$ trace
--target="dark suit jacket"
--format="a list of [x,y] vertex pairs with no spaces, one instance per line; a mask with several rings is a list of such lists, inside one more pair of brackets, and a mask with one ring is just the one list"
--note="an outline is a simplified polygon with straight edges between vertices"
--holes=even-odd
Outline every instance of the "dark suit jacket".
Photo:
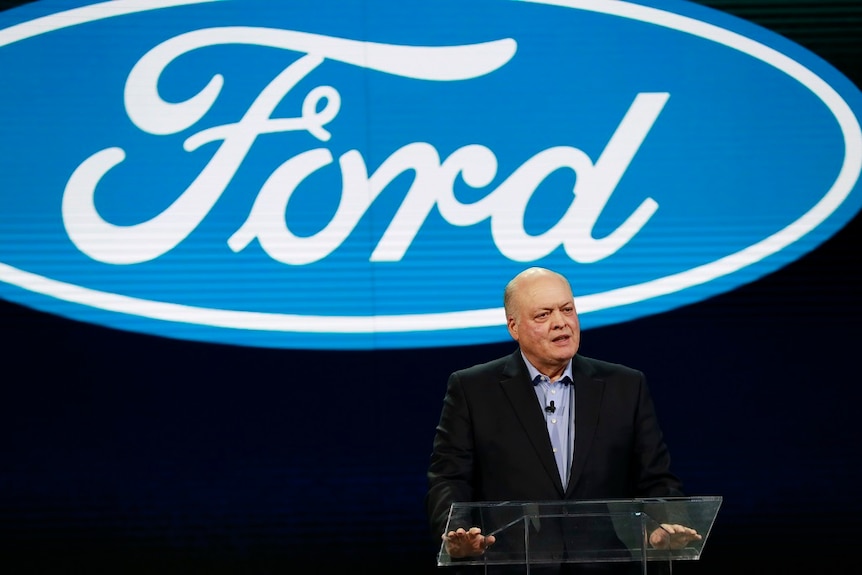
[[544,417],[520,350],[508,356],[455,372],[450,376],[429,466],[426,505],[433,535],[438,541],[446,526],[450,504],[454,502],[495,501],[545,501],[683,496],[681,481],[670,471],[670,458],[643,373],[627,367],[577,355],[572,362],[575,391],[575,446],[570,479],[565,492],[555,463]]

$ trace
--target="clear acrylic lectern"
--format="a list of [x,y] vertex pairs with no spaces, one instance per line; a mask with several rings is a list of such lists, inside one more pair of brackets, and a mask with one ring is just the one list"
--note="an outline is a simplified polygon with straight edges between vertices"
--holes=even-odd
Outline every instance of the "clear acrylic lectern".
[[[566,563],[638,563],[631,568],[646,574],[648,562],[667,562],[699,559],[723,499],[719,496],[694,497],[535,502],[510,502],[454,503],[450,509],[447,531],[479,526],[485,535],[494,535],[497,541],[481,556],[466,558],[453,558],[449,556],[443,543],[438,555],[438,566],[484,565],[486,573],[492,574],[504,566],[506,573],[530,573],[531,566]],[[682,548],[657,549],[649,544],[650,534],[664,523],[682,524],[695,529],[703,538]]]

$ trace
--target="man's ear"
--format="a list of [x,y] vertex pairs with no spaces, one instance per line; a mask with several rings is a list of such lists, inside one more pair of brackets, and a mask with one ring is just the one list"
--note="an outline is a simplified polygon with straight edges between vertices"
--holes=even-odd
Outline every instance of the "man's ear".
[[518,328],[517,323],[513,317],[507,317],[507,326],[510,336],[516,341],[518,341]]

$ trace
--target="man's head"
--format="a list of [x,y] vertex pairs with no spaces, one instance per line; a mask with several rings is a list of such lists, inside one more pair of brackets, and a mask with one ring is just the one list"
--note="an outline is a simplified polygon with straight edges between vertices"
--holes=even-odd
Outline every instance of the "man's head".
[[580,338],[580,327],[570,284],[564,276],[547,269],[535,267],[521,272],[507,284],[504,293],[504,305],[509,333],[516,340],[527,359],[544,374],[552,378],[558,377],[579,348]]

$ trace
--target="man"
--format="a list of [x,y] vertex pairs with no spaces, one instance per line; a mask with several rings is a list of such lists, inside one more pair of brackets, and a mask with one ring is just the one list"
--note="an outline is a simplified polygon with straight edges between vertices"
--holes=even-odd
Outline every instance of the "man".
[[[451,558],[480,556],[497,538],[470,524],[444,533],[451,503],[483,501],[551,501],[684,496],[680,480],[670,471],[670,461],[643,372],[579,355],[580,325],[570,284],[564,276],[544,268],[529,268],[512,279],[504,290],[504,305],[509,333],[519,346],[512,355],[451,373],[429,465],[426,505],[433,532],[441,537]],[[658,548],[681,547],[702,537],[694,530],[678,524],[665,524],[650,535],[650,543]]]

